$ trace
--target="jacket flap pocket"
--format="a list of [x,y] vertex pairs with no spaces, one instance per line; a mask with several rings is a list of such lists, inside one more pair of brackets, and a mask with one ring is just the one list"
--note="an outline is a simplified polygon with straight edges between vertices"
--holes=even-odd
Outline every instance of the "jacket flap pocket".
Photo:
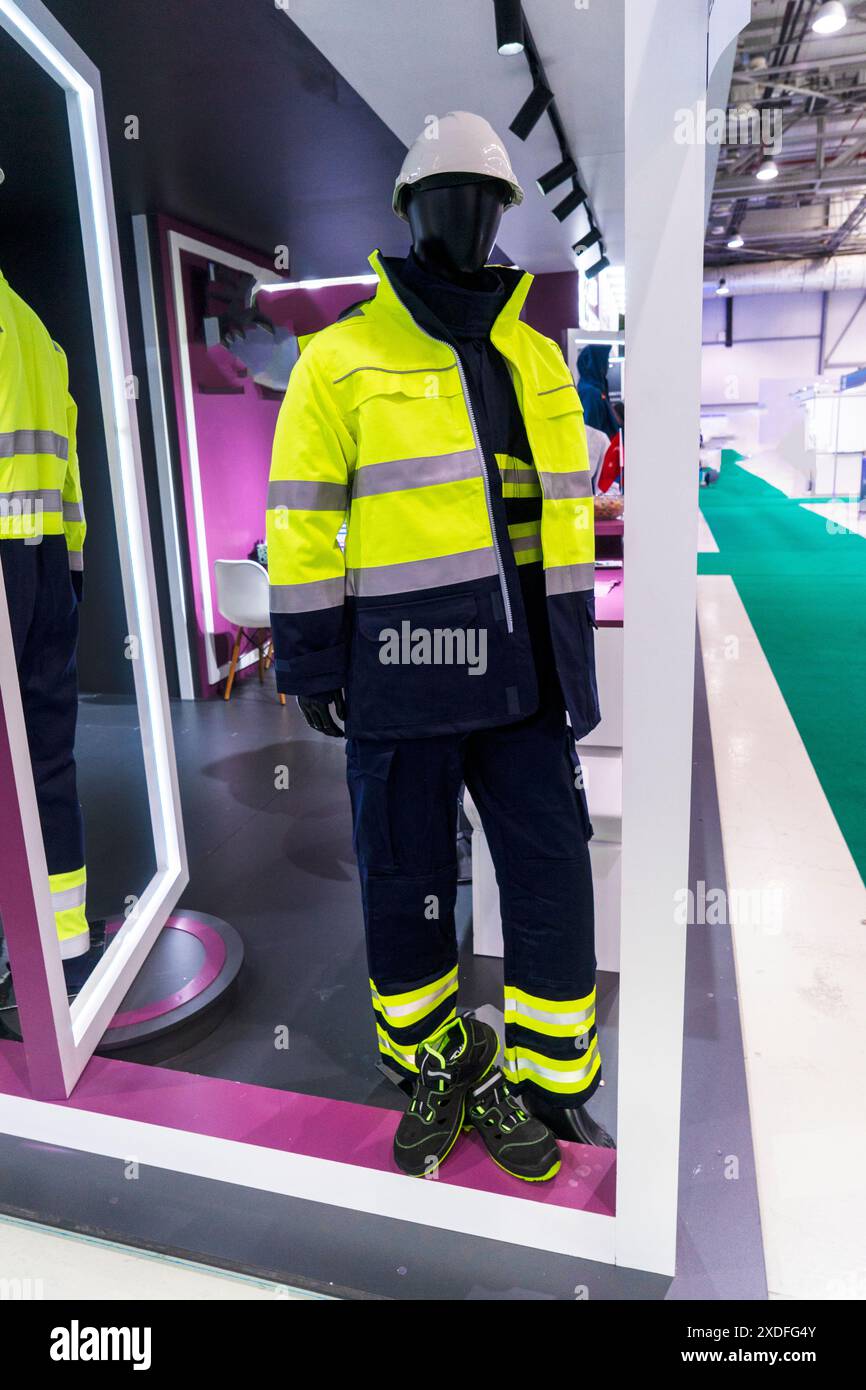
[[543,417],[549,418],[582,411],[580,398],[573,381],[549,387],[530,393],[528,397],[530,408]]
[[335,389],[346,402],[346,409],[356,409],[369,399],[380,397],[406,397],[414,399],[435,399],[459,395],[462,389],[456,365],[442,367],[422,366],[415,368],[395,369],[383,367],[358,367],[334,383]]

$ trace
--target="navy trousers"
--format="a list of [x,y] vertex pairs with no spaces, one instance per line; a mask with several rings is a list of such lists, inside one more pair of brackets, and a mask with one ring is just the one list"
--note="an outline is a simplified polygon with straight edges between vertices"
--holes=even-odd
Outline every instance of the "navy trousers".
[[84,833],[77,788],[74,749],[78,702],[77,662],[78,602],[71,579],[65,537],[47,535],[34,545],[19,539],[0,540],[0,552],[27,733],[58,933],[62,946],[86,934]]
[[499,888],[504,941],[505,1072],[520,1090],[538,1090],[550,1101],[568,1106],[585,1102],[602,1078],[596,1031],[593,895],[588,844],[592,831],[561,694],[546,689],[540,710],[519,723],[457,735],[389,742],[355,739],[347,741],[347,767],[364,912],[371,989],[381,1056],[391,1068],[412,1077],[416,1046],[454,1015],[457,1001],[457,946],[454,916],[457,884],[456,823],[458,792],[465,780],[480,815],[494,863]]

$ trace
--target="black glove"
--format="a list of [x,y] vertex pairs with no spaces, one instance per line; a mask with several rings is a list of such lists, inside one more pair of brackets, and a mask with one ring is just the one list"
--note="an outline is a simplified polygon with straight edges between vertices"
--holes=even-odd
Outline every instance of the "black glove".
[[298,696],[297,702],[308,725],[316,731],[335,737],[345,737],[344,730],[333,719],[330,708],[333,703],[337,717],[345,722],[346,717],[344,695],[341,689],[312,696]]

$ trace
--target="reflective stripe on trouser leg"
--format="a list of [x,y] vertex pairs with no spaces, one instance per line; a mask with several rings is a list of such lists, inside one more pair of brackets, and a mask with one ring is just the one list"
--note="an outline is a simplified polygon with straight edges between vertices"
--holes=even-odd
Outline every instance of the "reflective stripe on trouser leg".
[[464,762],[466,781],[480,815],[496,870],[503,927],[505,995],[505,1042],[503,1071],[515,1085],[566,1106],[587,1101],[602,1080],[596,1028],[593,887],[588,843],[589,823],[570,756],[570,737],[560,696],[547,692],[536,714],[515,724],[468,735]]
[[86,913],[86,867],[81,868],[73,871],[48,875],[58,939],[62,944],[89,931]]
[[418,1071],[415,1056],[418,1044],[435,1033],[454,1016],[458,984],[456,964],[450,971],[413,989],[397,993],[386,993],[378,989],[374,980],[370,981],[380,1053],[389,1064],[397,1063],[403,1071],[414,1074]]
[[410,1078],[416,1074],[415,1052],[419,1043],[434,1035],[456,1011],[458,953],[454,917],[457,887],[456,835],[457,793],[462,775],[456,738],[387,741],[347,740],[347,771],[364,916],[366,943],[378,1042],[384,1063]]
[[505,986],[506,1043],[503,1069],[514,1085],[529,1084],[560,1097],[573,1097],[578,1104],[594,1089],[601,1064],[596,1033],[595,989],[583,997],[566,1000],[554,1000],[530,994],[513,986]]

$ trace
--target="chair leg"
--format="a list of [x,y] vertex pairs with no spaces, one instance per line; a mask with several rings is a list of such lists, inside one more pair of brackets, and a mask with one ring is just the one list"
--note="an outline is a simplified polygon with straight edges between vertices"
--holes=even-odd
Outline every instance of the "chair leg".
[[285,706],[286,702],[286,697],[284,693],[280,693],[279,697],[281,705]]
[[265,670],[269,670],[273,662],[274,658],[273,645],[273,637],[268,637],[266,641]]
[[255,635],[258,646],[258,672],[260,684],[264,683],[265,655],[265,651],[264,630],[257,630]]
[[224,694],[224,698],[227,702],[230,698],[240,651],[243,629],[239,627],[237,633],[234,644]]

